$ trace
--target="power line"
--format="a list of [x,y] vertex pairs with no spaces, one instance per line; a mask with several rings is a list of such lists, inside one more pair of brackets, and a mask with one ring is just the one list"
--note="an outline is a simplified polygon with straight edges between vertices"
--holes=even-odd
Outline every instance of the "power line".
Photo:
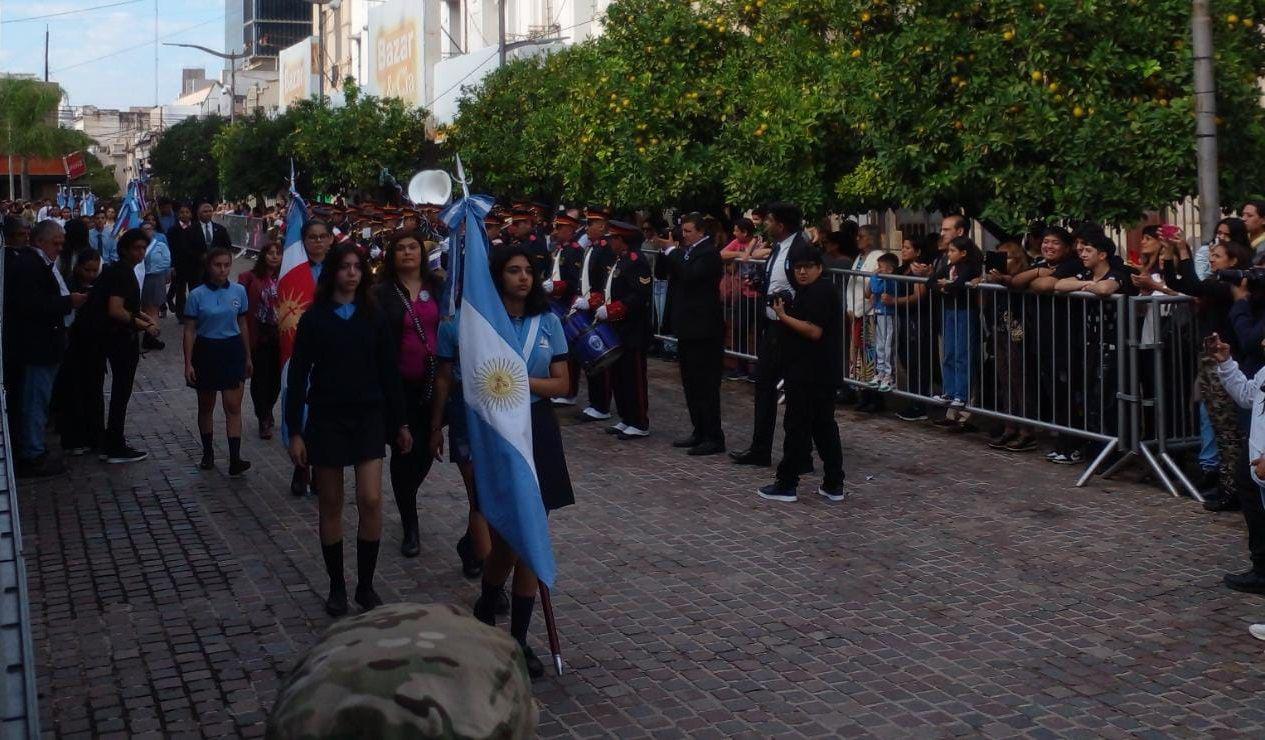
[[26,17],[16,19],[0,21],[0,24],[13,24],[38,20],[69,15],[138,3],[143,0],[122,0],[121,2],[117,2],[84,8]]
[[[75,63],[52,71],[54,73],[59,73],[136,50],[137,46],[131,46],[90,59]],[[195,24],[182,28],[164,36],[155,38],[154,43],[165,39],[169,39],[186,32],[209,24],[219,22],[223,20],[224,16],[222,13],[220,16]]]

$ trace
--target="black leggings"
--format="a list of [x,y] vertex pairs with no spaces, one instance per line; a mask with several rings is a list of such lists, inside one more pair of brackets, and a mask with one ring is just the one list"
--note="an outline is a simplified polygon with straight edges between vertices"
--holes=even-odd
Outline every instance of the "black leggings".
[[423,391],[422,385],[404,382],[405,417],[413,437],[413,447],[409,453],[401,454],[396,447],[394,438],[389,439],[392,451],[389,466],[393,492],[405,532],[416,532],[418,527],[416,499],[419,488],[427,476],[434,460],[429,449],[428,431],[430,427],[431,403],[422,401]]
[[278,332],[276,325],[258,324],[259,338],[252,352],[252,359],[254,370],[250,383],[250,393],[257,421],[271,423],[274,419],[273,410],[280,393],[280,353]]

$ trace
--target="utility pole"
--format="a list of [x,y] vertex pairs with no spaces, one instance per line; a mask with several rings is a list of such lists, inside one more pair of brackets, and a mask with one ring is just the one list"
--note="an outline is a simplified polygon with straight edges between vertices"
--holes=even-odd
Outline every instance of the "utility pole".
[[1196,108],[1196,145],[1201,234],[1200,241],[1210,241],[1215,233],[1217,222],[1220,216],[1217,147],[1215,84],[1213,61],[1213,45],[1208,0],[1192,0],[1192,30],[1194,65],[1194,88]]
[[191,48],[199,50],[229,61],[230,65],[230,122],[235,121],[235,92],[236,86],[235,82],[236,60],[249,56],[246,51],[227,53],[219,52],[209,48],[195,44],[175,43],[164,42],[163,45],[176,47]]
[[499,41],[498,45],[499,51],[499,66],[504,67],[506,63],[507,48],[506,41],[506,4],[507,0],[498,0],[499,4],[499,21],[498,25],[499,31]]
[[324,56],[325,50],[325,22],[324,4],[322,3],[317,5],[318,20],[318,56],[319,66],[318,73],[319,77],[318,98],[322,105],[324,104],[325,94]]
[[44,43],[44,71],[43,80],[48,83],[49,79],[49,28],[46,23],[46,27]]

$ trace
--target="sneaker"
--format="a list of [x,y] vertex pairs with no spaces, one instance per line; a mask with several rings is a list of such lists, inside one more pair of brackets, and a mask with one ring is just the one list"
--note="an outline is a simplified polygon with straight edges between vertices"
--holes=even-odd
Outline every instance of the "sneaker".
[[1068,465],[1076,464],[1082,462],[1084,456],[1078,451],[1074,451],[1069,453],[1057,453],[1052,457],[1048,458],[1050,462],[1057,464]]
[[882,393],[887,393],[892,391],[893,387],[890,380],[883,379],[877,387],[878,391]]
[[846,492],[843,486],[841,485],[836,487],[827,489],[823,486],[818,488],[817,493],[821,496],[833,502],[843,502],[846,498]]
[[760,488],[757,492],[762,499],[784,502],[796,502],[798,499],[794,488],[785,488],[775,483]]
[[1036,440],[1034,437],[1021,434],[1003,448],[1012,452],[1024,452],[1036,449]]
[[950,400],[949,404],[950,408],[959,409],[964,408],[966,404],[963,400],[954,398]]
[[608,413],[604,413],[597,410],[590,406],[582,410],[579,415],[579,419],[582,421],[598,421],[610,419],[612,414]]
[[1045,458],[1050,461],[1052,461],[1056,457],[1060,456],[1061,453],[1057,451],[1051,451],[1046,453]]
[[939,394],[932,396],[932,401],[940,404],[949,405],[953,399],[948,396],[944,394]]
[[576,405],[576,399],[573,397],[556,397],[551,399],[552,405],[557,407],[568,406],[572,406]]
[[651,433],[647,430],[643,430],[631,425],[627,425],[621,431],[616,434],[616,437],[621,440],[627,440],[648,437]]
[[1004,449],[1018,438],[1017,433],[1011,432],[1005,432],[1000,435],[989,440],[987,444],[991,449]]
[[232,461],[231,460],[228,472],[229,477],[236,477],[240,476],[246,472],[252,467],[250,461],[240,460]]
[[604,433],[612,435],[616,435],[624,431],[628,426],[622,422],[615,424],[604,429]]
[[138,462],[144,460],[148,457],[148,453],[132,448],[125,444],[108,451],[105,461],[109,464],[124,464]]
[[913,422],[926,420],[928,417],[924,409],[920,406],[915,406],[896,413],[896,417],[903,421]]
[[864,385],[869,388],[875,389],[880,387],[881,381],[876,377],[874,377],[864,382]]

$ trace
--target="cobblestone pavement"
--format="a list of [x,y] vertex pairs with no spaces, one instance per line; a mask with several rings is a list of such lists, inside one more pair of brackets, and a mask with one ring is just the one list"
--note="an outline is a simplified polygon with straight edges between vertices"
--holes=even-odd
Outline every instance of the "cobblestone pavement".
[[[1240,522],[1133,483],[1096,481],[1083,490],[1070,487],[1077,470],[988,451],[976,437],[953,436],[925,426],[840,412],[852,498],[840,505],[807,494],[796,504],[765,503],[753,494],[770,474],[714,458],[687,458],[667,444],[682,431],[684,416],[675,365],[653,362],[652,438],[621,443],[588,424],[564,429],[579,503],[551,520],[561,572],[554,602],[571,672],[537,682],[542,736],[707,737],[1170,736],[1261,735],[1265,730],[1261,649],[1244,627],[1265,614],[1265,600],[1228,592],[1218,584],[1222,572],[1245,565]],[[44,733],[51,735],[258,737],[283,676],[326,625],[314,501],[288,495],[288,465],[280,444],[254,441],[254,421],[247,418],[247,450],[256,468],[242,481],[198,471],[193,392],[183,386],[174,344],[143,359],[132,407],[129,438],[152,455],[144,464],[110,468],[92,458],[72,459],[70,475],[24,487],[21,497]],[[399,521],[390,502],[378,584],[386,600],[471,602],[476,586],[461,579],[453,547],[466,512],[456,468],[442,463],[423,487],[421,558],[398,556]],[[726,382],[724,399],[731,445],[746,442],[750,386]],[[544,648],[543,624],[537,618],[532,640]]]

